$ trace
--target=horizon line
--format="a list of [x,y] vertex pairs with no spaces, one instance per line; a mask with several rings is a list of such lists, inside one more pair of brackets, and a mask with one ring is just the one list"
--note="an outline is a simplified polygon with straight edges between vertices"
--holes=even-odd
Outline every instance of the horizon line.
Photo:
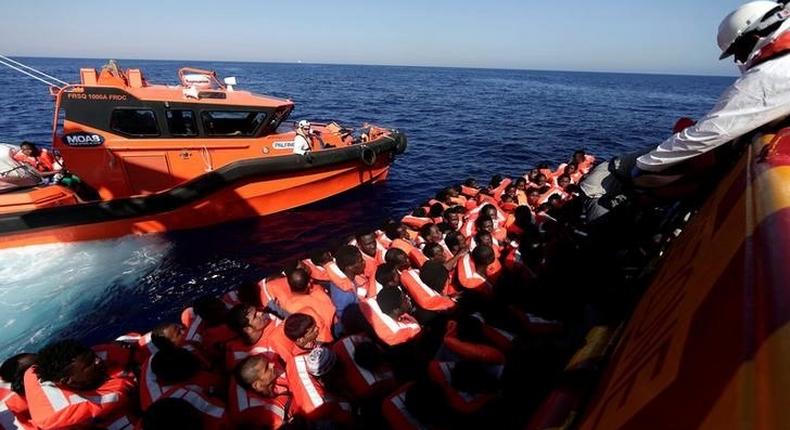
[[[273,61],[247,60],[209,60],[185,59],[139,58],[128,58],[114,57],[119,60],[141,61],[186,62],[216,62],[262,64],[314,65],[347,66],[392,67],[435,68],[479,70],[524,71],[578,73],[618,74],[641,75],[680,76],[726,78],[736,78],[738,75],[723,75],[694,73],[642,71],[624,71],[614,70],[610,71],[590,70],[574,70],[527,68],[491,67],[477,66],[419,65],[395,64],[336,63],[329,62]],[[94,57],[90,56],[82,57],[54,56],[26,55],[13,55],[1,54],[11,57],[21,58],[54,59],[68,59],[107,60],[113,57]]]

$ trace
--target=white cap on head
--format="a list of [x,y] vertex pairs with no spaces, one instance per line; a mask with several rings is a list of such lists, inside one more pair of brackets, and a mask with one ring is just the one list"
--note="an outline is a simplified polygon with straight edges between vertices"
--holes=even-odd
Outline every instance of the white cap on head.
[[298,123],[298,128],[305,129],[309,129],[311,125],[309,121],[305,120],[300,120]]
[[308,373],[314,376],[319,377],[328,373],[333,367],[336,361],[336,357],[333,351],[323,346],[318,346],[309,352],[306,362]]
[[720,59],[726,58],[733,54],[732,49],[736,41],[743,35],[756,29],[767,14],[772,11],[782,7],[778,2],[763,0],[748,2],[726,16],[722,21],[719,26],[717,37],[717,42],[722,52]]

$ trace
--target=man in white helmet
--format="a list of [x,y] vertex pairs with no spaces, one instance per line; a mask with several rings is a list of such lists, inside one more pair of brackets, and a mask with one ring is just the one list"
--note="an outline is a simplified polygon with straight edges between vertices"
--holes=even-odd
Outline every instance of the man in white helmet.
[[296,134],[294,140],[293,153],[303,155],[312,150],[311,125],[307,120],[300,120],[297,125]]
[[[597,200],[621,193],[623,180],[638,188],[660,188],[699,174],[716,163],[717,149],[757,129],[783,119],[790,115],[790,54],[790,19],[790,10],[775,1],[753,1],[743,5],[724,18],[719,27],[718,44],[722,51],[721,59],[732,56],[743,74],[722,95],[712,110],[695,124],[673,135],[658,146],[636,158],[624,156],[596,168],[580,185],[587,196],[595,200],[590,217],[594,218],[607,212],[607,201],[601,207]],[[614,206],[619,201],[615,197]]]

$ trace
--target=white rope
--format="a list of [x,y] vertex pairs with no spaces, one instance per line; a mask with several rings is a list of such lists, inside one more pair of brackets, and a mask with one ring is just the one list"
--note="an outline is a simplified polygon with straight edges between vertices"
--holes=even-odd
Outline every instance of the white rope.
[[69,85],[69,83],[47,74],[41,71],[14,60],[11,58],[0,54],[0,59],[10,62],[25,69],[32,71],[41,75],[53,81],[60,83],[64,85]]

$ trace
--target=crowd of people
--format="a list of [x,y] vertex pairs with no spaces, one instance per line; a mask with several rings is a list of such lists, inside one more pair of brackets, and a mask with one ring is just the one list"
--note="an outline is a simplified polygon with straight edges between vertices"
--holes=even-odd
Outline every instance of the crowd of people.
[[168,428],[464,428],[484,423],[517,424],[528,417],[527,398],[546,394],[539,389],[545,353],[537,360],[533,353],[558,339],[567,328],[563,316],[539,308],[534,285],[552,255],[551,242],[557,230],[552,228],[578,195],[578,181],[593,166],[594,158],[578,150],[569,161],[552,170],[545,163],[514,180],[495,176],[484,186],[471,179],[444,189],[400,220],[388,222],[379,230],[357,234],[335,249],[318,250],[273,276],[240,287],[220,297],[200,298],[176,320],[162,323],[146,334],[128,333],[108,343],[89,347],[75,340],[59,340],[34,353],[17,354],[3,362],[0,386],[0,425],[4,428],[50,429],[55,428],[159,429]]

